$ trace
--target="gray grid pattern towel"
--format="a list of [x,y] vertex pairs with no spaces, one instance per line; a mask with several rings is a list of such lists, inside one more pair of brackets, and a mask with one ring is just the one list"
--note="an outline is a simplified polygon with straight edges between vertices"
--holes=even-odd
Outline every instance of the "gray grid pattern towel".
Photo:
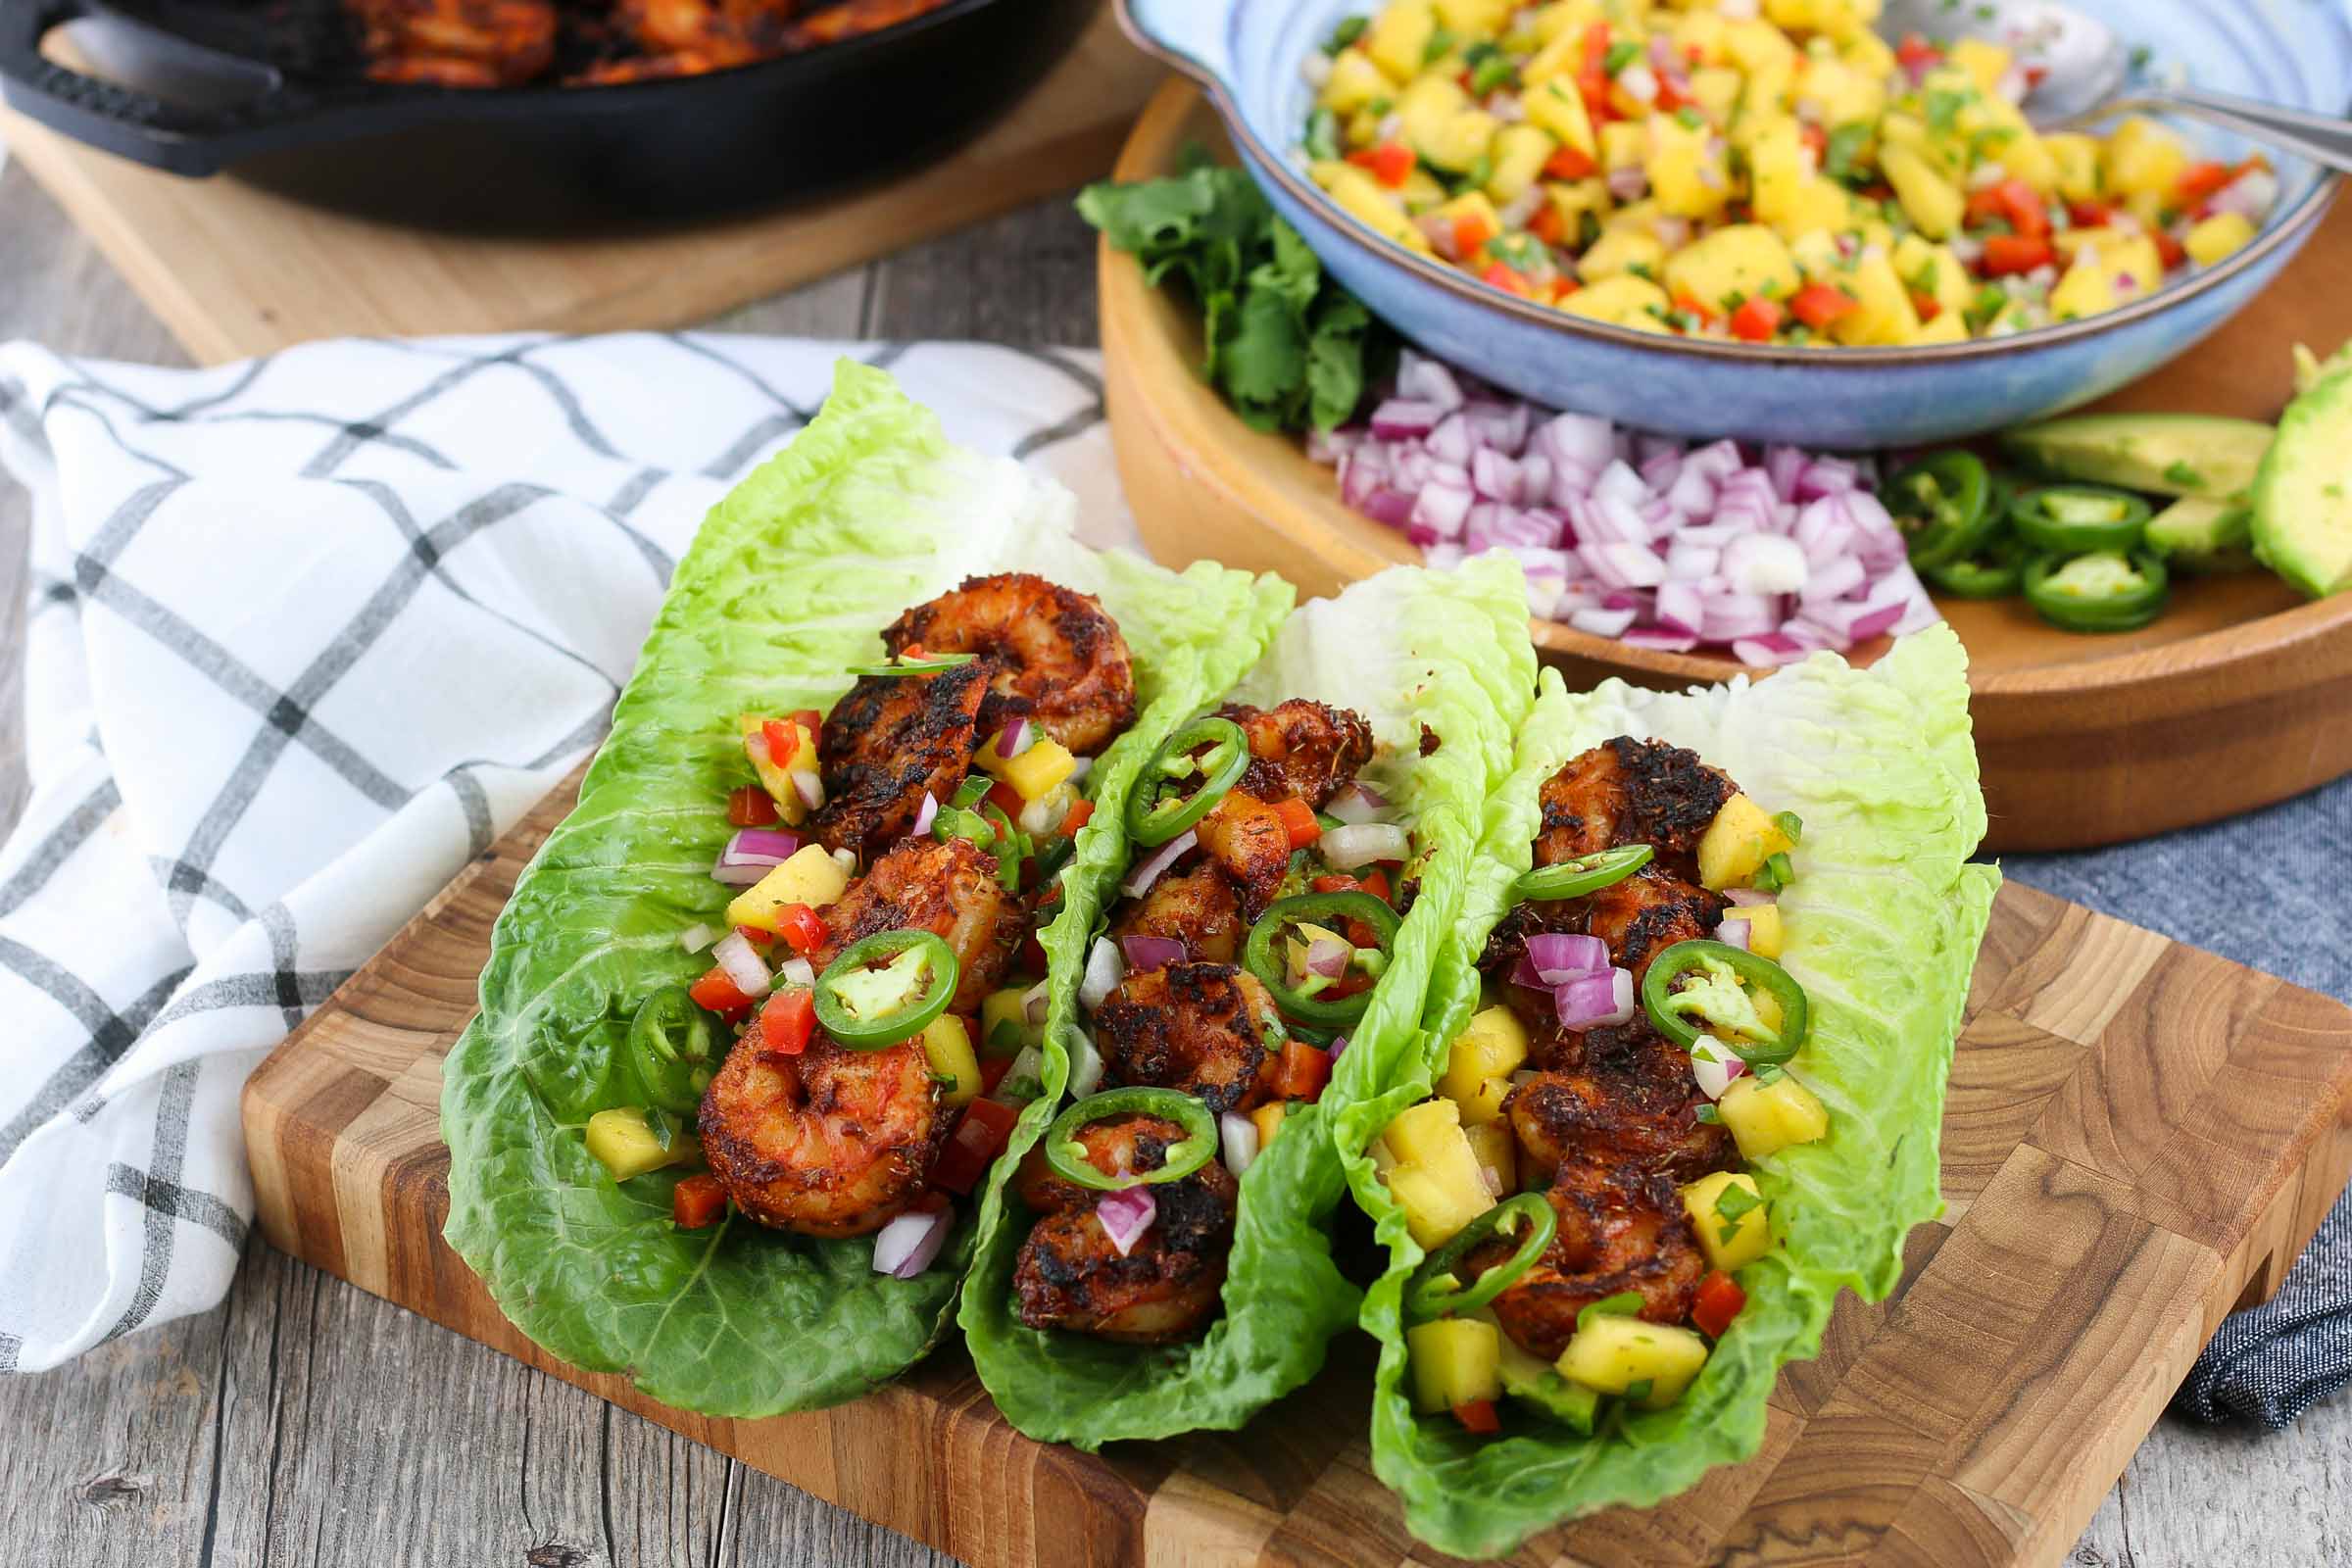
[[[234,1102],[250,1066],[465,862],[513,822],[594,741],[676,556],[709,503],[811,416],[838,351],[888,363],[964,442],[1038,462],[1075,490],[1092,543],[1133,542],[1107,450],[1092,356],[961,346],[845,346],[718,336],[330,343],[197,373],[64,361],[24,345],[0,351],[0,459],[34,491],[34,572],[26,665],[31,806],[0,857],[0,1014],[16,1025],[0,1048],[0,1368],[45,1368],[128,1330],[207,1308],[224,1293],[252,1212]],[[2111,852],[2012,861],[2019,878],[2339,997],[2352,997],[2336,870],[2352,857],[2352,782],[2241,821]],[[2180,1395],[2184,1409],[2282,1423],[2352,1376],[2352,1207],[2340,1207],[2277,1302],[2229,1320]]]
[[[2352,895],[2346,892],[2342,869],[2352,862],[2352,779],[2262,811],[2151,841],[2078,855],[2016,858],[2005,868],[2020,880],[2330,996],[2352,1003]],[[2228,1318],[2175,1397],[2176,1410],[2209,1421],[2257,1420],[2275,1430],[2352,1382],[2352,1195],[2339,1201],[2272,1301]]]

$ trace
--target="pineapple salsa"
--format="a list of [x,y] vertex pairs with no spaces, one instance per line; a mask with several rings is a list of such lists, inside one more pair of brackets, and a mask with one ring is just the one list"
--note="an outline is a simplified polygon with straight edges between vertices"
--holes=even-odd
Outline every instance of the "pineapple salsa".
[[2277,181],[2259,158],[2234,166],[2197,159],[2177,135],[2148,119],[2127,119],[2105,136],[2035,133],[2018,107],[2036,69],[2006,47],[1979,40],[1886,42],[1871,30],[1881,0],[1390,0],[1374,16],[1348,19],[1305,68],[1318,92],[1302,137],[1311,177],[1347,212],[1395,243],[1451,264],[1494,287],[1593,319],[1655,333],[1804,346],[1931,345],[2002,335],[2109,311],[2247,245],[2278,195]]
[[1786,940],[1779,899],[1803,826],[1792,813],[1770,814],[1689,750],[1623,736],[1573,759],[1541,788],[1544,830],[1481,960],[1488,1000],[1450,1046],[1431,1098],[1398,1113],[1367,1152],[1415,1243],[1428,1254],[1406,1286],[1401,1302],[1416,1408],[1484,1434],[1502,1430],[1503,1408],[1590,1433],[1612,1407],[1662,1408],[1680,1398],[1746,1304],[1740,1274],[1775,1245],[1770,1198],[1747,1167],[1828,1134],[1828,1110],[1785,1066],[1805,1046],[1811,1009],[1805,992],[1778,961]]

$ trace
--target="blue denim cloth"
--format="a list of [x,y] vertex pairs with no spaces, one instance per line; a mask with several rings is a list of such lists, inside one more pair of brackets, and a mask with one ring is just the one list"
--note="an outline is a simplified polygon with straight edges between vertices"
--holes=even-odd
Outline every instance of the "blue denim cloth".
[[[2352,783],[2349,778],[2263,811],[2147,841],[2081,854],[2009,857],[2003,868],[2014,879],[2344,1001],[2352,1002]],[[2352,1194],[2338,1201],[2274,1300],[2228,1318],[2174,1398],[2174,1409],[2208,1421],[2256,1420],[2277,1431],[2314,1403],[2352,1383]]]

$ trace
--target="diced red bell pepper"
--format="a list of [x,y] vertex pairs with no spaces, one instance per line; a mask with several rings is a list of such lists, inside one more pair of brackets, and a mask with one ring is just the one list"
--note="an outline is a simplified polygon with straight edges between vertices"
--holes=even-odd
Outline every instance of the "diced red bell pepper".
[[1333,1058],[1325,1049],[1299,1041],[1288,1041],[1284,1046],[1279,1062],[1276,1093],[1283,1100],[1311,1102],[1319,1098],[1331,1077]]
[[1799,290],[1789,301],[1790,312],[1809,328],[1820,330],[1860,309],[1859,300],[1833,285],[1815,282]]
[[799,752],[801,743],[798,727],[787,720],[768,719],[762,722],[761,731],[766,741],[770,761],[777,768],[789,768]]
[[990,788],[984,799],[987,803],[995,805],[1010,819],[1016,819],[1027,803],[1010,783],[1000,780]]
[[1549,286],[1550,301],[1555,304],[1580,290],[1583,285],[1573,276],[1564,273],[1554,277]]
[[[993,1095],[1008,1072],[1016,1055],[994,1055],[983,1054],[979,1060],[981,1083],[981,1093],[984,1097]],[[974,1039],[978,1039],[978,1029],[974,1026],[968,1030]]]
[[1818,169],[1827,158],[1827,130],[1816,123],[1806,122],[1799,125],[1800,142],[1812,153],[1814,167]]
[[760,1013],[758,1026],[761,1049],[772,1054],[797,1055],[804,1053],[814,1032],[816,1023],[811,990],[806,986],[788,985],[775,990]]
[[2187,254],[2180,241],[2166,229],[2160,227],[2148,231],[2157,249],[2162,264],[2168,271],[2180,266],[2186,262]]
[[1481,280],[1502,291],[1523,297],[1533,297],[1532,285],[1524,275],[1500,261],[1493,261],[1480,272]]
[[1580,75],[1605,76],[1605,65],[1611,42],[1611,27],[1606,22],[1595,22],[1589,24],[1581,42]]
[[1394,903],[1390,881],[1384,869],[1375,868],[1371,874],[1359,880],[1359,888],[1386,903]]
[[2184,210],[2193,209],[2231,182],[2237,175],[2237,170],[2231,166],[2214,161],[2202,161],[2189,165],[2176,183],[2176,205]]
[[1718,318],[1719,314],[1686,291],[1677,291],[1671,299],[1675,310],[1694,318],[1701,327],[1712,326]]
[[1547,246],[1561,246],[1565,240],[1565,224],[1557,209],[1546,201],[1530,217],[1526,225],[1528,231]]
[[707,1173],[698,1173],[681,1179],[673,1189],[673,1221],[680,1229],[702,1229],[715,1223],[725,1211],[727,1199],[724,1189],[715,1177]]
[[1297,850],[1313,844],[1320,838],[1322,830],[1313,809],[1303,799],[1294,796],[1275,804],[1274,809],[1285,827],[1291,848]]
[[2017,235],[1991,235],[1985,241],[1980,270],[1987,276],[2001,276],[2027,273],[2054,263],[2055,253],[2048,239]]
[[1596,173],[1598,166],[1592,157],[1579,149],[1563,145],[1555,150],[1545,162],[1544,172],[1548,178],[1564,180],[1579,180]]
[[1481,1435],[1492,1435],[1500,1432],[1500,1424],[1494,1404],[1491,1399],[1477,1399],[1452,1406],[1452,1414],[1468,1432]]
[[1920,34],[1915,32],[1904,34],[1895,51],[1897,62],[1908,71],[1916,74],[1940,63],[1945,56],[1942,49]]
[[1730,1275],[1718,1270],[1708,1273],[1696,1290],[1691,1320],[1704,1333],[1714,1339],[1720,1339],[1745,1304],[1745,1292]]
[[1415,157],[1410,148],[1400,142],[1389,141],[1370,148],[1358,149],[1348,154],[1348,162],[1368,170],[1380,183],[1391,188],[1400,188],[1406,181],[1415,166]]
[[779,933],[796,954],[806,956],[813,952],[827,940],[828,934],[824,919],[809,906],[796,904],[786,907],[779,916]]
[[1004,1150],[1019,1114],[1018,1108],[984,1098],[969,1102],[933,1169],[932,1186],[960,1196],[969,1194],[996,1157]]
[[1310,891],[1317,894],[1356,891],[1361,886],[1356,878],[1348,873],[1325,873],[1312,878],[1309,883]]
[[788,716],[790,720],[808,730],[812,737],[820,730],[821,716],[815,709],[793,710]]
[[733,825],[740,827],[760,827],[774,823],[778,818],[778,812],[774,802],[760,786],[749,785],[730,792],[727,802],[727,819]]
[[1783,318],[1783,309],[1776,301],[1759,296],[1751,296],[1732,313],[1729,323],[1732,334],[1740,340],[1750,342],[1768,342],[1774,337]]
[[[1018,969],[1031,976],[1043,976],[1049,968],[1048,960],[1034,928],[1024,933]],[[1054,886],[1057,890],[1060,885],[1057,881]]]
[[2077,227],[2098,227],[2107,225],[2113,218],[2114,210],[2106,204],[2094,201],[2079,201],[2068,204],[2070,220]]
[[1932,296],[1915,289],[1908,291],[1910,300],[1919,318],[1923,323],[1933,321],[1942,311],[1941,303]]
[[1494,236],[1495,230],[1482,216],[1470,215],[1454,219],[1452,225],[1452,238],[1456,257],[1464,263],[1472,262]]
[[1979,223],[1995,217],[2005,220],[2016,235],[2031,238],[2044,238],[2050,231],[2049,215],[2040,196],[2021,178],[2011,178],[1970,194],[1966,209],[1968,222]]
[[776,939],[775,934],[759,928],[745,925],[738,925],[734,929],[756,948],[764,949],[771,947]]
[[715,966],[689,987],[689,996],[699,1004],[711,1011],[723,1014],[737,1012],[752,1005],[756,1000],[742,991],[722,967]]
[[1063,836],[1074,837],[1092,816],[1095,808],[1095,802],[1082,797],[1074,800],[1055,830]]

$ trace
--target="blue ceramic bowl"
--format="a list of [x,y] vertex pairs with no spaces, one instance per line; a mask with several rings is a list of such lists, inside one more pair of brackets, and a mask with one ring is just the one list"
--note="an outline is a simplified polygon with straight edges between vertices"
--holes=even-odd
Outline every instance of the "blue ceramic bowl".
[[[1300,65],[1343,16],[1375,10],[1377,0],[1118,0],[1131,35],[1208,87],[1245,164],[1277,210],[1301,233],[1331,273],[1416,345],[1526,397],[1650,430],[1847,448],[1905,447],[1964,436],[2038,417],[2102,396],[2193,346],[2261,291],[2312,234],[2334,195],[2334,181],[2304,161],[2276,157],[2282,193],[2259,238],[2227,261],[2110,313],[1998,339],[1928,347],[1811,350],[1666,337],[1584,319],[1514,297],[1387,242],[1329,203],[1306,176],[1296,145],[1312,98]],[[2334,115],[2352,103],[2352,24],[2342,4],[2254,0],[2074,0],[2161,63],[2179,62],[2195,84]],[[2240,157],[2251,148],[2204,127],[2188,128],[2216,156]]]

